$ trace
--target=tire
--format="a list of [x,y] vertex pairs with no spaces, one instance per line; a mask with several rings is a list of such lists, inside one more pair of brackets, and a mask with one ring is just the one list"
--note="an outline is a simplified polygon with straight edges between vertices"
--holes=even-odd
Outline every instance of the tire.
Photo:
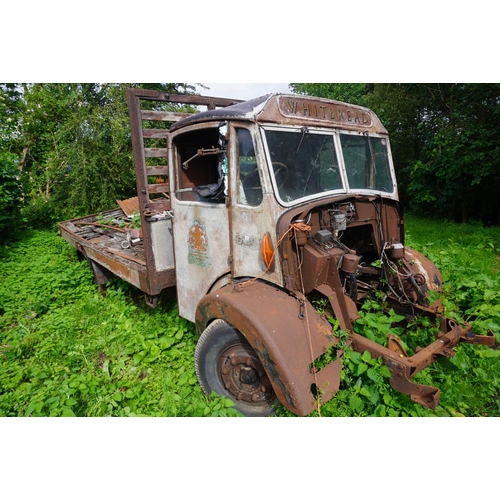
[[195,352],[195,366],[197,378],[204,391],[208,396],[213,391],[232,400],[235,404],[237,410],[246,416],[268,416],[274,413],[274,407],[279,404],[268,377],[257,355],[248,342],[240,332],[225,321],[217,319],[208,326],[201,335],[198,341]]

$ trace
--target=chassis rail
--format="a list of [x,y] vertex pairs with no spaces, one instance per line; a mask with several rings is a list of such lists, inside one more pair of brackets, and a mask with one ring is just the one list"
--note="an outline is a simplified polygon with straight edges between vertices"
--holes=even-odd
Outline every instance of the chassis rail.
[[409,380],[429,365],[437,361],[439,356],[450,357],[454,355],[453,347],[462,342],[492,346],[496,343],[494,334],[490,331],[485,335],[477,335],[469,331],[472,327],[468,324],[463,328],[450,318],[442,323],[441,332],[436,340],[424,348],[418,349],[414,356],[408,357],[397,335],[388,334],[388,348],[355,333],[349,333],[353,348],[359,352],[367,351],[374,357],[382,357],[392,376],[390,380],[391,386],[396,390],[410,396],[411,400],[428,408],[434,409],[439,405],[440,392],[438,388],[415,383]]

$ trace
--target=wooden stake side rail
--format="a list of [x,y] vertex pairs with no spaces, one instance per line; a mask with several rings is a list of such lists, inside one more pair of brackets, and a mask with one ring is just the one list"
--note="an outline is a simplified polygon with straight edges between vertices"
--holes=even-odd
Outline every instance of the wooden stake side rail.
[[[138,197],[144,248],[144,257],[147,274],[148,288],[155,293],[175,282],[174,270],[156,270],[151,224],[153,216],[160,217],[171,210],[170,196],[170,186],[168,176],[168,141],[170,125],[197,112],[189,113],[182,111],[167,111],[155,109],[141,109],[141,102],[169,103],[197,107],[201,106],[210,110],[235,104],[242,101],[238,100],[186,94],[177,94],[152,90],[130,88],[127,93]],[[158,147],[146,147],[145,140],[152,139],[165,140],[164,144],[154,144]],[[161,165],[146,164],[147,160],[151,163],[154,159],[161,159]],[[160,127],[159,123],[166,123],[165,129]]]
[[[156,304],[156,298],[161,291],[176,284],[175,270],[174,266],[159,270],[155,269],[155,257],[152,244],[151,217],[169,211],[171,207],[169,196],[170,190],[168,179],[168,141],[170,125],[193,114],[185,112],[150,110],[141,109],[141,101],[153,101],[213,109],[235,104],[237,100],[182,94],[176,94],[140,89],[128,89],[127,93],[135,167],[138,204],[141,220],[142,239],[129,246],[130,234],[126,227],[130,222],[123,210],[119,208],[66,221],[58,224],[61,235],[69,243],[76,248],[80,256],[88,259],[100,290],[113,274],[132,284],[146,294],[150,305]],[[145,139],[156,139],[165,143],[159,147],[145,147]],[[162,165],[146,165],[146,159],[152,162],[159,158]],[[162,129],[159,125],[151,127],[151,122],[167,124]]]

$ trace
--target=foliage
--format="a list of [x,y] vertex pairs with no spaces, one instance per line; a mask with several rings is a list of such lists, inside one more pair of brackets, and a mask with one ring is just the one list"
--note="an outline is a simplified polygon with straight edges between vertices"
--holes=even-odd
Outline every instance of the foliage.
[[[187,84],[0,84],[0,151],[12,154],[21,174],[20,185],[24,194],[24,216],[33,227],[50,226],[56,221],[112,208],[116,200],[136,195],[125,88],[132,86],[191,93],[195,89]],[[498,159],[499,155],[497,132],[500,127],[500,84],[381,84],[293,83],[289,85],[295,93],[314,95],[366,106],[373,109],[379,116],[389,132],[401,199],[411,210],[429,217],[441,217],[464,221],[472,218],[493,225],[499,223],[500,208]]]
[[368,105],[367,95],[373,90],[373,84],[356,83],[356,84],[322,83],[291,83],[290,86],[293,92],[300,94],[312,95],[316,96],[364,106]]
[[[120,281],[112,282],[105,297],[96,294],[86,262],[79,262],[67,244],[50,232],[28,232],[22,242],[0,247],[3,284],[0,294],[0,415],[170,415],[237,415],[230,401],[214,396],[204,397],[194,375],[193,355],[196,338],[192,326],[177,316],[175,305],[167,300],[153,311],[138,303],[135,291]],[[124,92],[126,86],[86,84],[51,85],[25,85],[22,99],[15,86],[0,85],[1,139],[0,231],[9,231],[18,224],[20,195],[19,168],[27,204],[24,212],[37,227],[83,212],[96,212],[115,204],[113,199],[135,193]],[[455,201],[466,218],[476,208],[479,215],[498,214],[496,157],[498,153],[494,133],[498,127],[498,88],[494,86],[462,85],[399,85],[304,87],[294,84],[297,92],[309,91],[337,99],[372,104],[393,134],[393,152],[402,160],[403,192],[413,207],[422,210],[425,205],[438,215]],[[435,412],[422,408],[389,387],[388,372],[381,360],[346,348],[340,389],[334,398],[321,407],[321,416],[499,415],[500,372],[498,350],[460,344],[456,355],[417,374],[416,381],[441,388],[441,404]],[[473,222],[465,225],[406,217],[410,227],[407,242],[431,258],[442,269],[445,285],[444,302],[448,315],[460,322],[469,321],[477,333],[493,332],[500,341],[500,232]],[[435,326],[423,320],[413,322],[405,333],[400,329],[400,317],[374,299],[367,303],[354,327],[356,331],[383,344],[387,331],[400,334],[409,352],[435,335]],[[281,407],[277,415],[290,414]]]
[[17,118],[22,108],[18,90],[14,84],[0,84],[0,242],[12,238],[19,228],[20,218],[20,211],[22,200],[22,192],[18,167],[18,154],[10,147],[17,134]]
[[22,94],[17,84],[7,83],[0,83],[0,149],[5,150],[9,149],[11,142],[16,136],[18,132],[18,120],[23,108]]
[[[415,247],[430,258],[442,270],[445,293],[444,302],[448,316],[453,317],[462,322],[466,321],[471,323],[479,333],[485,333],[487,329],[491,329],[500,343],[500,233],[498,228],[484,227],[479,223],[458,224],[450,221],[435,222],[430,224],[428,220],[415,217],[406,218],[414,228],[407,232],[407,244]],[[418,230],[418,240],[416,234]]]
[[0,128],[3,133],[3,147],[16,155],[25,199],[24,215],[33,227],[49,227],[56,221],[111,208],[116,205],[116,199],[122,199],[136,195],[126,91],[129,86],[150,88],[170,92],[192,92],[195,88],[186,84],[52,84],[0,84],[0,118],[4,112]]
[[[148,308],[134,288],[117,279],[110,284],[104,297],[97,293],[89,266],[77,259],[74,249],[53,232],[40,230],[25,233],[22,241],[0,247],[0,263],[3,281],[0,290],[0,416],[135,416],[238,416],[231,402],[214,394],[210,398],[204,395],[196,379],[194,367],[195,334],[193,325],[178,317],[175,303],[165,296],[156,310]],[[418,374],[414,381],[441,388],[441,405],[434,411],[421,407],[390,387],[388,371],[381,359],[372,359],[368,353],[355,353],[345,343],[345,336],[334,321],[334,328],[345,350],[340,388],[335,397],[310,416],[500,416],[500,367],[498,350],[480,346],[458,345],[455,356],[432,365]],[[407,216],[407,242],[436,262],[443,272],[445,304],[450,317],[471,322],[475,332],[481,334],[491,329],[500,341],[500,231],[496,228],[485,228],[478,224],[439,223]],[[420,344],[426,344],[435,334],[435,327],[424,319],[414,322],[407,333],[400,331],[399,316],[388,310],[375,297],[361,312],[361,318],[355,325],[356,331],[382,342],[388,331],[398,334],[410,353]],[[281,406],[277,411],[278,416],[293,416]]]
[[411,95],[419,102],[418,125],[421,148],[417,157],[407,158],[404,175],[409,179],[407,194],[408,206],[425,214],[434,214],[457,220],[467,221],[470,217],[479,218],[490,224],[498,224],[500,208],[498,185],[500,178],[498,171],[498,159],[500,150],[498,144],[498,132],[500,125],[500,84],[437,84],[406,86],[406,92]]
[[0,151],[0,241],[6,241],[11,238],[12,234],[16,232],[19,226],[20,218],[20,210],[22,195],[18,172],[15,162],[17,158],[13,154]]

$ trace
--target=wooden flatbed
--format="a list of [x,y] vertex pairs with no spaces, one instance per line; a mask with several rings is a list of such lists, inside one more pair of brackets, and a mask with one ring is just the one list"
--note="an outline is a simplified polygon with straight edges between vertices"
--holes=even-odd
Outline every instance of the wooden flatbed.
[[[149,305],[154,305],[154,299],[164,288],[175,285],[175,272],[173,263],[163,262],[160,270],[156,272],[156,279],[152,280],[149,277],[150,270],[142,236],[138,229],[130,229],[131,219],[125,214],[121,208],[111,210],[66,221],[58,224],[61,236],[69,243],[76,248],[79,257],[88,260],[100,290],[104,291],[104,286],[114,274],[115,275],[134,285],[146,294]],[[158,267],[158,263],[152,261],[153,267]]]

